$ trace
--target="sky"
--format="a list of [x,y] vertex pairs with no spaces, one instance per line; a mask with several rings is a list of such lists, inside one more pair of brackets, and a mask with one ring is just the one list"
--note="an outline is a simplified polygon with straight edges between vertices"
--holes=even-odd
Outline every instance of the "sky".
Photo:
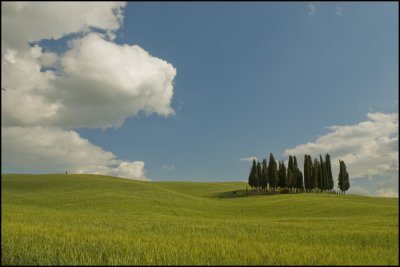
[[2,173],[92,173],[117,176],[124,178],[157,181],[175,180],[188,181],[247,181],[252,159],[262,160],[272,153],[277,160],[287,160],[289,155],[295,155],[302,167],[304,154],[310,154],[313,158],[330,153],[336,188],[340,158],[345,161],[351,182],[350,193],[377,196],[398,196],[398,98],[398,3],[392,2],[181,2],[44,2],[40,3],[2,2]]

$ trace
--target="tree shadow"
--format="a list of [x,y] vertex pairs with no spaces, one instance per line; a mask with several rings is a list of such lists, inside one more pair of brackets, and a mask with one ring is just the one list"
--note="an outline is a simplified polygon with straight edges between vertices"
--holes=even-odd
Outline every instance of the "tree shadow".
[[278,192],[261,191],[245,190],[233,190],[235,191],[219,192],[215,194],[214,193],[214,197],[219,198],[233,198],[248,197],[264,195],[272,195],[281,194]]

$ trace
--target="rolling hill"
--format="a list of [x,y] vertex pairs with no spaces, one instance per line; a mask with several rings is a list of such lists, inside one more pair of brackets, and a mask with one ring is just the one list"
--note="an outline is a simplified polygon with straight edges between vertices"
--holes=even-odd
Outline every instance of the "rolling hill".
[[384,198],[347,195],[319,194],[282,194],[246,197],[225,197],[245,188],[246,184],[239,182],[146,182],[95,175],[50,174],[42,175],[14,174],[2,174],[2,191],[1,196],[2,216],[1,259],[2,265],[242,265],[398,265],[398,213],[398,198]]

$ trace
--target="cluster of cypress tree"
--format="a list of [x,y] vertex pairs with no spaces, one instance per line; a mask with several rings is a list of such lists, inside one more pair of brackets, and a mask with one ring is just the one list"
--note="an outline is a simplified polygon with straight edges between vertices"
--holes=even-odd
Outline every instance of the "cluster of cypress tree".
[[319,162],[315,157],[314,164],[310,155],[304,155],[304,175],[305,191],[310,193],[312,189],[320,192],[328,190],[332,190],[334,188],[334,184],[331,167],[330,157],[329,153],[325,155],[325,162],[320,154]]
[[[324,161],[320,154],[319,159],[315,158],[312,162],[312,158],[309,154],[304,156],[304,177],[297,164],[296,156],[289,155],[288,167],[286,168],[284,161],[279,161],[279,167],[272,153],[270,153],[269,162],[267,166],[267,159],[263,159],[262,164],[254,160],[249,175],[248,182],[252,189],[261,190],[269,190],[275,192],[277,187],[284,188],[288,188],[289,191],[296,192],[310,192],[313,190],[317,192],[330,191],[334,188],[334,184],[331,166],[330,155],[326,154]],[[349,176],[344,161],[339,161],[340,165],[339,182],[338,186],[343,193],[350,188]]]

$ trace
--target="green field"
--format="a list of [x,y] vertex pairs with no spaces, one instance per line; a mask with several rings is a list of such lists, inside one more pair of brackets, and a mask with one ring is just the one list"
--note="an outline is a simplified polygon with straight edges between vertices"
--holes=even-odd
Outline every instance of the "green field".
[[237,182],[147,182],[92,175],[25,175],[3,174],[1,198],[2,214],[1,265],[245,265],[398,265],[399,234],[398,227],[398,199],[326,194],[283,194],[243,197],[237,197],[232,191],[245,189],[246,183]]

